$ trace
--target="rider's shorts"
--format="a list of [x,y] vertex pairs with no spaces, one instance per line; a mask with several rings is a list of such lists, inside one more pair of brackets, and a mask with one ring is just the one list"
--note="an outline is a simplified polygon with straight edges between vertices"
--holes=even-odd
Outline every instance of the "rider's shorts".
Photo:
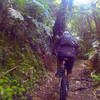
[[74,58],[73,57],[69,57],[61,54],[58,54],[57,58],[58,62],[62,63],[65,57],[66,58],[68,59],[66,60],[65,61],[65,67],[67,71],[68,74],[72,73],[72,70],[74,62]]

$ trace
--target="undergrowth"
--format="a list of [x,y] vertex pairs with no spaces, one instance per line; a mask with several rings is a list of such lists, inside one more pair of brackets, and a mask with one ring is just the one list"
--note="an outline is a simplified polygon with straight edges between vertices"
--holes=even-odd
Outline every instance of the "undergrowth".
[[11,40],[7,37],[4,36],[4,38],[1,38],[0,43],[0,100],[23,100],[27,98],[27,94],[30,94],[30,91],[35,88],[37,84],[41,83],[43,79],[46,79],[47,75],[47,73],[43,64],[40,57],[39,56],[36,52],[37,51],[32,51],[31,47],[27,44],[22,44],[20,40],[18,40],[11,42]]

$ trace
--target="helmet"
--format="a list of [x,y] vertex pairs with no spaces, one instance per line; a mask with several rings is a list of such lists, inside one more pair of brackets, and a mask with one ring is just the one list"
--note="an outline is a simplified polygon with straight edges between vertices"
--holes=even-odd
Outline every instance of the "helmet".
[[64,31],[63,35],[71,35],[68,31]]
[[67,31],[66,30],[63,34],[63,36],[71,37],[71,34]]

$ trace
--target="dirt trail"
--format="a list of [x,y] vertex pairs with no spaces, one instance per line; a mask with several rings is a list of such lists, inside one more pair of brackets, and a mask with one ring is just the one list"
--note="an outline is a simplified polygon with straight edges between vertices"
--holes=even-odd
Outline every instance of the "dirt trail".
[[[86,67],[84,63],[86,61],[77,61],[74,66],[72,76],[72,78],[70,82],[70,87],[68,96],[67,100],[100,100],[100,98],[98,98],[95,96],[93,91],[94,91],[92,87],[91,89],[92,83],[93,80],[89,77],[89,73],[86,69]],[[33,92],[33,95],[34,99],[32,100],[59,100],[59,96],[58,85],[59,80],[56,78],[55,77],[54,73],[51,73],[49,78],[48,79],[45,83],[45,84],[42,85],[37,87],[37,93],[34,94]]]

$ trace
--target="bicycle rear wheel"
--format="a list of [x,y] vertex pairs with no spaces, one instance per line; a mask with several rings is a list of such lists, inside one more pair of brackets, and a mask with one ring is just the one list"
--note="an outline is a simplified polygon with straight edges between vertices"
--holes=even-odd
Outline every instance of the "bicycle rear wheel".
[[65,76],[63,76],[61,80],[60,89],[60,100],[66,100],[66,98],[68,94],[68,89],[67,84],[66,86],[67,81]]

